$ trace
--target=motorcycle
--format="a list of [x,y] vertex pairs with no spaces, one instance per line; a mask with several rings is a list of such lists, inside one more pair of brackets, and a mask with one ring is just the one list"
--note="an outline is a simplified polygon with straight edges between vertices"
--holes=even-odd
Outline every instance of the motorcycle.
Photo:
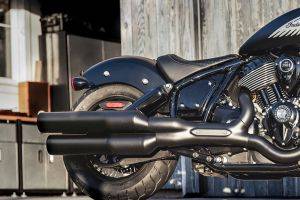
[[38,127],[41,133],[56,133],[48,135],[47,148],[50,155],[63,155],[65,166],[71,178],[83,192],[96,199],[144,199],[150,197],[167,182],[175,168],[179,155],[192,158],[194,170],[205,176],[231,176],[241,179],[259,179],[268,178],[277,179],[288,176],[296,177],[300,175],[299,167],[300,153],[300,86],[300,9],[295,9],[277,18],[262,28],[243,44],[239,51],[239,55],[229,55],[203,60],[189,61],[172,54],[159,57],[155,60],[139,57],[124,56],[104,61],[93,66],[79,76],[72,79],[73,90],[85,90],[71,112],[43,112],[38,115]]

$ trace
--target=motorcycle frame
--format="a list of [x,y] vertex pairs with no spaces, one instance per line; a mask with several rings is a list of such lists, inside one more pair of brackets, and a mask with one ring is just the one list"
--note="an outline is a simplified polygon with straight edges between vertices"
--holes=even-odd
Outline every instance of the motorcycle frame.
[[160,86],[151,91],[147,93],[139,99],[129,107],[126,109],[130,110],[134,110],[134,109],[142,111],[145,115],[149,115],[153,113],[158,109],[165,103],[170,100],[169,111],[170,109],[170,117],[173,118],[179,117],[177,115],[178,108],[177,110],[178,96],[180,91],[197,81],[218,73],[223,73],[224,75],[222,79],[220,84],[210,92],[206,91],[204,92],[209,92],[209,96],[206,101],[203,110],[205,110],[204,115],[204,123],[211,117],[211,112],[220,96],[228,86],[230,82],[237,74],[238,69],[246,62],[238,58],[238,60],[230,61],[210,68],[204,71],[199,71],[187,77],[172,84],[168,83],[173,88],[169,91],[164,89],[164,86]]
[[[215,107],[217,101],[229,84],[237,74],[239,69],[246,61],[241,60],[235,60],[228,63],[221,64],[204,71],[199,71],[177,82],[172,85],[172,90],[166,91],[162,85],[144,95],[128,108],[130,110],[140,110],[146,115],[152,114],[168,101],[170,101],[169,109],[171,118],[177,118],[178,105],[178,96],[181,90],[195,82],[217,73],[224,73],[221,83],[211,92],[203,110],[205,109],[203,121],[206,122],[210,119],[212,111]],[[208,163],[205,158],[199,159],[193,158],[192,154],[186,154],[183,155],[191,158],[192,158],[194,162],[199,162],[205,165],[215,172],[219,173],[222,175],[230,175],[236,178],[245,179],[262,179],[267,178],[278,179],[289,176],[291,177],[295,177],[299,176],[299,164],[228,164]],[[172,152],[176,154],[182,155],[180,152],[173,148]],[[218,147],[222,149],[224,147]],[[260,174],[260,176],[256,175]]]

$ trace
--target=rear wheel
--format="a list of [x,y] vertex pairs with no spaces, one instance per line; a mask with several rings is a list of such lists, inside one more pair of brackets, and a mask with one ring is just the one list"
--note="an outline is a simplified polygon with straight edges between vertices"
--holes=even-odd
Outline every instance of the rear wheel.
[[[143,164],[138,164],[126,166],[122,166],[115,164],[121,159],[115,156],[105,155],[93,155],[85,156],[80,155],[76,156],[64,156],[65,165],[70,176],[74,182],[81,190],[94,199],[144,199],[149,197],[166,183],[172,174],[176,166],[177,160],[161,160]],[[142,95],[140,91],[130,86],[117,84],[119,85],[110,85],[97,89],[89,91],[81,97],[74,107],[74,111],[86,111],[88,110],[99,111],[107,109],[113,109],[115,110],[124,109]],[[173,156],[168,152],[163,152],[163,157]]]

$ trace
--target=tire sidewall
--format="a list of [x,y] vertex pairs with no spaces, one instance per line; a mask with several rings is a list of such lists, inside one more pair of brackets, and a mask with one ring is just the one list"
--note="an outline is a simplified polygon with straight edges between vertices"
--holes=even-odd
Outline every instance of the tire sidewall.
[[[161,163],[164,161],[158,161],[146,164],[136,172],[128,177],[123,178],[119,180],[109,180],[105,179],[88,163],[89,161],[86,156],[64,156],[64,162],[67,170],[71,178],[80,189],[94,199],[114,198],[114,197],[118,198],[125,197],[132,198],[130,191],[137,191],[137,188],[145,184],[146,180],[152,179],[153,174],[158,173],[157,169],[162,167],[165,168],[165,163]],[[87,111],[98,102],[112,96],[123,96],[134,100],[142,96],[142,92],[130,86],[117,84],[115,85],[110,85],[88,91],[82,96],[74,106],[74,111]],[[155,189],[162,187],[171,175],[168,168],[168,174],[162,174],[161,182],[155,183],[154,188],[148,191],[146,189],[144,196],[146,197],[152,194],[157,190]],[[176,162],[178,161],[171,161],[172,167],[171,171],[175,170]],[[169,156],[169,152],[165,152],[165,156]]]

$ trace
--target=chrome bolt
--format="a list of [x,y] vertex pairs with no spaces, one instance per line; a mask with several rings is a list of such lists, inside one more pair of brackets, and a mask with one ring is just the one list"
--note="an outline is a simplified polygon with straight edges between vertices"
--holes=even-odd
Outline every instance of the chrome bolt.
[[199,108],[200,106],[197,102],[195,105],[196,108]]
[[233,154],[230,152],[227,153],[229,157],[230,156]]
[[168,89],[172,89],[173,87],[173,85],[169,83],[168,83],[164,86]]
[[212,86],[212,82],[210,80],[208,83],[209,86]]
[[142,82],[145,86],[146,85],[149,83],[148,79],[144,78],[143,77]]
[[182,108],[184,108],[186,106],[183,104],[178,105]]
[[199,153],[195,152],[192,154],[193,158],[198,158],[199,157]]
[[223,189],[223,193],[227,194],[231,194],[232,193],[231,188],[227,187],[224,187]]
[[211,162],[213,158],[211,156],[207,156],[206,159],[207,162]]
[[241,194],[244,194],[246,192],[244,188],[243,187],[240,191]]
[[110,76],[110,72],[109,71],[105,71],[104,70],[103,75],[106,77]]
[[272,136],[272,139],[275,140],[275,138],[276,137]]
[[222,162],[222,158],[220,157],[216,157],[215,160],[215,162],[220,163]]

